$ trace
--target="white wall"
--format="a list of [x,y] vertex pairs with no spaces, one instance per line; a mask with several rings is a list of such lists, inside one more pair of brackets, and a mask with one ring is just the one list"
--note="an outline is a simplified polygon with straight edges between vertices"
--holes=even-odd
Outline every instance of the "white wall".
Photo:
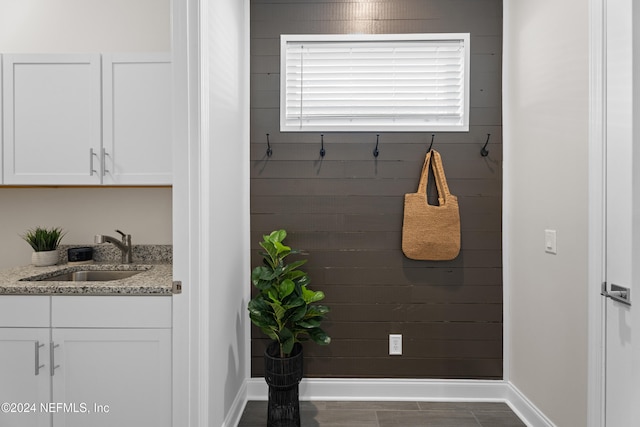
[[93,244],[93,235],[98,234],[106,234],[118,237],[114,230],[119,229],[132,235],[133,244],[171,244],[172,231],[171,188],[50,188],[0,188],[0,268],[30,264],[32,248],[19,237],[28,229],[38,226],[52,227],[59,226],[68,232],[62,240],[62,244]]
[[202,293],[208,298],[209,335],[208,348],[209,393],[208,426],[220,426],[243,397],[241,390],[249,374],[249,334],[247,306],[250,286],[249,235],[249,55],[248,0],[226,0],[213,2],[201,2],[203,22],[202,39],[202,91],[203,96],[201,162],[202,177],[203,231],[204,247],[200,258],[204,268],[201,286],[208,289]]
[[[508,379],[557,426],[587,426],[587,237],[588,71],[588,2],[577,0],[505,0],[504,103],[505,176],[504,237],[506,255],[505,278],[509,299],[507,350],[509,357]],[[558,255],[544,253],[544,229],[557,229]]]
[[[171,51],[170,0],[0,0],[0,53],[125,52]],[[27,228],[38,225],[49,226],[61,226],[69,231],[62,243],[80,244],[91,243],[93,234],[99,232],[111,234],[115,226],[133,235],[134,244],[172,244],[171,188],[126,189],[118,188],[0,188],[0,268],[29,263],[29,247],[17,236]]]
[[141,52],[169,51],[171,39],[170,22],[170,0],[0,0],[0,53],[123,52]]

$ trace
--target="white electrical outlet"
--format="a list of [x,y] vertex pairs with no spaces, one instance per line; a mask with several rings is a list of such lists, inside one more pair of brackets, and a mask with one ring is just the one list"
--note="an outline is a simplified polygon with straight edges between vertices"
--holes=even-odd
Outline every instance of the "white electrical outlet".
[[389,355],[402,355],[402,335],[400,334],[390,334],[389,337]]

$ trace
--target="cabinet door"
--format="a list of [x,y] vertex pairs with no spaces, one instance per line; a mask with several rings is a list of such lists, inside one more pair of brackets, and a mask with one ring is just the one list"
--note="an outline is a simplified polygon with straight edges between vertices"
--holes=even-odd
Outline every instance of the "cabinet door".
[[[41,405],[50,402],[49,328],[0,328],[0,404],[9,403],[8,407],[3,406],[0,412],[0,427],[41,427],[50,426],[50,415],[46,410],[42,410]],[[9,412],[4,411],[8,408]]]
[[137,427],[142,426],[171,427],[171,333],[169,329],[54,329],[52,331],[52,340],[57,346],[54,350],[56,368],[53,379],[53,401],[75,404],[75,408],[53,414],[53,427]]
[[100,54],[8,54],[3,57],[4,151],[4,184],[101,184],[99,158],[101,142]]
[[0,185],[3,184],[4,179],[3,166],[3,149],[2,151],[4,134],[3,133],[3,102],[1,102],[3,99],[3,83],[2,85],[3,65],[2,67],[3,58],[0,54]]
[[122,54],[118,55],[103,55],[103,137],[105,170],[103,180],[105,184],[125,184],[168,185],[172,184],[172,142],[171,63],[169,54]]

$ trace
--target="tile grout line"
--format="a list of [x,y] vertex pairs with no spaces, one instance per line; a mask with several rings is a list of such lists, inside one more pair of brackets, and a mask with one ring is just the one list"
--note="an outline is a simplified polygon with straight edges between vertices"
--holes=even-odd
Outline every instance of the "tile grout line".
[[479,427],[483,427],[482,423],[480,422],[475,413],[475,411],[471,410],[470,411],[470,412],[474,418],[476,422]]
[[378,412],[380,411],[376,410],[373,412],[375,413],[376,423],[376,427],[380,427],[380,422]]

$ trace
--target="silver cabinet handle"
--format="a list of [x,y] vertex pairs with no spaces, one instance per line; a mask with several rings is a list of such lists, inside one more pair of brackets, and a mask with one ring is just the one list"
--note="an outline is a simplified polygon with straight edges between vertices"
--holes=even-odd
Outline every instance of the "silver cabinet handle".
[[39,370],[45,366],[44,364],[40,365],[39,349],[44,346],[44,344],[40,344],[39,341],[35,341],[35,376],[39,375]]
[[56,368],[60,367],[60,365],[55,365],[55,360],[54,349],[60,346],[58,345],[60,344],[55,344],[52,342],[50,342],[50,375],[54,377],[54,372]]
[[97,156],[96,152],[95,154],[93,148],[90,148],[90,176],[93,176],[94,173],[98,173],[97,172],[94,168],[93,159],[94,156],[98,157]]
[[105,148],[102,148],[102,175],[105,176],[110,171],[106,169],[106,157],[109,156]]

